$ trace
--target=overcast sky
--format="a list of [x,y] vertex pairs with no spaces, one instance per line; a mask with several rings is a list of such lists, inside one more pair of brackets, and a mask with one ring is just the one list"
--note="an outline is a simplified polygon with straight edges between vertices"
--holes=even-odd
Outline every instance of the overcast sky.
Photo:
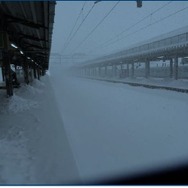
[[[169,1],[143,1],[143,5],[142,8],[136,8],[136,1],[121,1],[116,6],[117,1],[106,1],[98,2],[87,17],[86,16],[93,5],[95,1],[57,1],[52,45],[52,53],[58,53],[65,57],[70,57],[76,54],[85,54],[90,59],[104,54],[108,54],[121,49],[129,47],[129,46],[154,37],[188,25],[188,2],[184,1],[177,2]],[[83,41],[95,27],[114,6],[116,7],[112,11],[97,28],[83,43]],[[79,18],[70,38],[68,41],[68,37],[79,15]],[[116,36],[125,30],[123,34],[118,37]],[[82,25],[76,33],[77,29],[82,22]],[[66,63],[66,59],[62,59],[63,63]],[[153,24],[159,20],[162,20],[155,24]],[[141,28],[146,27],[146,30]],[[82,11],[83,4],[84,7]]]

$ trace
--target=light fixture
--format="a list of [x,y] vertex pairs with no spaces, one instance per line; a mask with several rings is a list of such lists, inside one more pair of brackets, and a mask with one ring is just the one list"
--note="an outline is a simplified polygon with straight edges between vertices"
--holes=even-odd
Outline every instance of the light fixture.
[[102,1],[100,0],[98,0],[93,3],[96,4]]
[[24,54],[23,51],[20,50],[20,54],[24,55],[22,54]]
[[18,48],[15,44],[11,43],[11,45],[12,47],[17,49]]
[[136,1],[137,3],[137,7],[140,8],[142,7],[142,0],[138,0]]

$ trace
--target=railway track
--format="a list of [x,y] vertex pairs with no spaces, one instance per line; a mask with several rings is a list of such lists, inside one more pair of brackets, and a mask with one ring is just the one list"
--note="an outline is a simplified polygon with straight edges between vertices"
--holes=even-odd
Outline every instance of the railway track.
[[166,90],[179,92],[184,93],[188,93],[188,89],[182,88],[173,87],[167,86],[163,86],[148,84],[141,83],[129,82],[118,80],[113,80],[102,78],[98,78],[86,77],[82,77],[85,78],[96,80],[104,81],[108,82],[117,83],[127,84],[131,86],[143,87],[151,89],[161,89]]

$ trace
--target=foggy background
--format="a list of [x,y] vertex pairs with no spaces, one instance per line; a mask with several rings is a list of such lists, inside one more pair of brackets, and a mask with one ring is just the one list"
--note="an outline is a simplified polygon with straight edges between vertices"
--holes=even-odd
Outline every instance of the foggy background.
[[51,64],[60,62],[65,65],[77,64],[88,59],[92,59],[97,57],[124,49],[132,45],[152,38],[188,25],[187,17],[188,15],[188,2],[184,1],[179,2],[169,1],[142,1],[142,8],[137,8],[136,1],[103,1],[96,3],[93,1],[58,1],[56,7],[56,12],[52,43]]
[[[122,77],[120,66],[115,77],[113,73],[113,66],[108,67],[106,77],[99,76],[94,77],[107,79],[111,82],[88,79],[76,76],[69,68],[87,60],[115,52],[160,35],[184,27],[188,28],[188,1],[143,1],[143,8],[137,8],[136,1],[107,1],[95,3],[95,1],[57,1],[50,62],[50,70],[46,76],[34,80],[28,85],[23,82],[24,75],[22,71],[17,72],[18,78],[22,78],[20,89],[14,89],[14,95],[10,98],[5,98],[5,91],[1,89],[0,96],[0,183],[17,184],[75,184],[85,183],[114,178],[134,176],[138,174],[148,173],[182,164],[187,163],[188,155],[187,145],[188,141],[188,115],[188,93],[177,92],[160,89],[150,89],[143,87],[134,87],[124,83],[129,82],[155,86],[169,87],[188,91],[188,59],[184,65],[179,57],[178,72],[179,76],[177,80],[170,77],[170,60],[164,61],[158,57],[159,61],[151,62],[151,67],[150,77],[145,78],[145,62],[135,63],[135,77]],[[122,70],[126,73],[125,65]],[[1,79],[0,84],[4,85]],[[119,83],[112,82],[117,80]]]

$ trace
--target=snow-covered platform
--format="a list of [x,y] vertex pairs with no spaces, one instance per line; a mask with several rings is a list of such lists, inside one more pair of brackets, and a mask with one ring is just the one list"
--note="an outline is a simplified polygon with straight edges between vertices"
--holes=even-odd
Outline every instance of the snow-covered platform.
[[152,90],[141,87],[133,87],[125,84],[105,82],[81,78],[67,76],[61,67],[55,67],[51,69],[51,76],[46,76],[40,81],[35,80],[32,85],[24,85],[19,89],[15,89],[15,95],[9,99],[5,97],[5,93],[0,91],[0,171],[0,183],[43,184],[48,184],[52,183],[59,184],[87,183],[118,176],[129,176],[139,172],[144,172],[148,170],[157,169],[187,162],[188,153],[187,150],[188,118],[187,114],[188,108],[188,94],[162,90]]
[[15,95],[11,98],[6,98],[6,93],[4,90],[0,90],[0,184],[55,184],[59,183],[64,184],[76,183],[80,182],[78,172],[71,148],[65,131],[63,121],[57,107],[56,102],[49,78],[46,76],[40,81],[36,80],[30,85],[22,85],[20,89],[15,89]]

